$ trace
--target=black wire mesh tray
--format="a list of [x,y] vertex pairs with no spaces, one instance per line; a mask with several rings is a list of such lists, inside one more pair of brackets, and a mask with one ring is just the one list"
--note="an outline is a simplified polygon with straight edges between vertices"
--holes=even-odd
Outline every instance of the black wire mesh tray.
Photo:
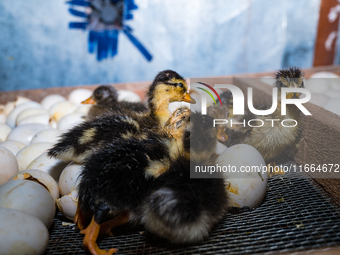
[[[207,240],[199,244],[191,245],[180,245],[172,244],[165,240],[154,236],[141,228],[120,227],[115,230],[113,237],[99,237],[98,244],[101,249],[118,248],[119,250],[116,254],[218,254],[266,254],[307,250],[340,246],[340,212],[339,208],[331,204],[329,199],[323,193],[311,180],[299,175],[287,174],[269,179],[266,196],[261,206],[255,209],[243,208],[232,208],[220,224],[215,227]],[[46,254],[90,254],[82,248],[83,235],[72,226],[63,226],[62,222],[70,222],[59,212],[50,231],[50,238]]]

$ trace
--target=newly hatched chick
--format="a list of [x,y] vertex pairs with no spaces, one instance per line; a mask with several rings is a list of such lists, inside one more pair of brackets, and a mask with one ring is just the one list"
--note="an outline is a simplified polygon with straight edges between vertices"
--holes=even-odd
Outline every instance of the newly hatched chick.
[[[254,120],[253,125],[261,125],[260,121],[262,120],[264,124],[262,127],[254,127],[239,125],[236,124],[234,128],[227,128],[226,132],[229,138],[226,144],[228,146],[241,143],[248,144],[256,148],[261,154],[266,162],[267,163],[274,163],[282,160],[286,160],[286,157],[291,157],[296,152],[296,146],[299,136],[299,127],[300,111],[296,106],[291,104],[287,105],[287,115],[281,115],[281,92],[280,88],[285,87],[289,87],[304,88],[303,75],[300,68],[292,67],[277,72],[275,86],[279,88],[278,95],[278,104],[276,109],[272,114],[264,116],[257,116],[249,112],[249,110],[245,112],[245,116],[233,116],[237,122],[242,122],[244,118],[247,124],[249,119],[260,119],[257,124]],[[299,93],[289,93],[286,98],[298,98],[300,97]],[[296,120],[297,125],[294,127],[285,127],[280,123],[286,119],[285,125],[294,126],[294,121],[289,121],[288,119]],[[259,106],[254,106],[256,109],[265,110],[269,108],[268,104]],[[275,119],[275,121],[265,121],[269,119]]]
[[84,104],[93,104],[88,113],[88,119],[92,119],[100,115],[105,114],[110,111],[119,111],[127,109],[137,112],[143,112],[147,111],[147,107],[143,103],[139,103],[124,101],[118,101],[118,94],[115,88],[107,85],[103,85],[95,89],[91,97],[82,102]]
[[152,192],[146,198],[140,208],[134,212],[148,230],[175,243],[192,243],[201,241],[208,236],[211,229],[223,216],[226,210],[228,203],[228,199],[223,178],[190,178],[190,171],[194,171],[195,166],[207,166],[215,164],[216,156],[214,150],[217,140],[217,129],[212,127],[213,119],[208,116],[203,116],[198,113],[193,113],[190,117],[190,123],[189,128],[183,139],[187,142],[191,139],[190,150],[190,158],[184,155],[180,155],[172,159],[168,170],[156,179]]
[[166,70],[158,74],[149,89],[148,93],[149,111],[145,113],[139,113],[129,110],[124,110],[112,112],[83,123],[63,134],[61,138],[49,152],[49,156],[67,161],[73,161],[80,164],[96,151],[104,148],[107,143],[110,143],[117,139],[128,139],[132,137],[139,139],[143,139],[147,130],[162,130],[172,114],[168,109],[170,102],[181,101],[196,103],[189,95],[187,84],[183,78],[175,72],[170,70]]

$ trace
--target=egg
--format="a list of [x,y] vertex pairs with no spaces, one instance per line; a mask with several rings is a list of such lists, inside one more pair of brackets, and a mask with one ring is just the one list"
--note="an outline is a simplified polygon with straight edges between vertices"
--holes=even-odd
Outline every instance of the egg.
[[118,101],[122,101],[135,102],[141,102],[141,99],[139,95],[134,92],[127,90],[119,90],[117,91],[118,95]]
[[84,105],[80,105],[79,108],[74,112],[77,113],[81,113],[85,115],[87,115],[89,111],[92,106],[91,104],[82,104]]
[[25,180],[12,180],[0,185],[0,208],[7,208],[19,210],[26,213],[38,218],[44,223],[47,228],[49,228],[53,222],[55,214],[55,204],[53,199],[50,193],[41,185],[37,183],[31,181]]
[[330,72],[323,71],[321,72],[317,72],[311,75],[310,78],[339,78],[340,76],[334,73]]
[[270,76],[265,76],[261,78],[260,77],[260,81],[266,84],[271,86],[275,86],[276,80],[276,79]]
[[340,115],[340,99],[338,98],[333,98],[329,100],[323,105],[324,109],[325,109],[334,113],[338,115]]
[[74,217],[76,213],[77,208],[78,196],[78,192],[75,190],[69,194],[61,197],[62,198],[57,199],[57,205],[59,209],[63,214],[65,217],[71,220],[73,220]]
[[92,91],[88,89],[75,89],[69,94],[68,99],[71,102],[75,104],[81,104],[81,102],[92,96]]
[[9,135],[8,134],[7,140],[13,140],[22,142],[28,145],[31,141],[34,135],[43,130],[50,129],[52,129],[52,127],[48,125],[38,124],[26,124],[17,127],[13,129]]
[[[262,202],[265,196],[268,182],[268,174],[263,167],[266,166],[264,159],[258,151],[254,147],[244,144],[239,144],[230,147],[221,154],[219,156],[216,161],[217,165],[228,169],[223,175],[226,181],[226,187],[228,191],[230,200],[230,206],[237,207],[245,207],[254,208],[259,206]],[[251,169],[255,169],[252,172]]]
[[305,82],[305,88],[311,92],[314,93],[323,93],[327,91],[329,89],[330,85],[328,80],[326,79],[306,79]]
[[47,130],[43,130],[38,133],[34,135],[30,143],[31,144],[42,142],[47,142],[56,143],[61,135],[62,133],[62,131],[55,129],[45,129]]
[[33,101],[29,99],[24,97],[18,96],[14,102],[9,102],[5,105],[4,112],[6,115],[7,116],[12,112],[15,107],[19,105],[30,101]]
[[68,164],[62,172],[59,179],[59,189],[62,196],[71,193],[71,191],[76,189],[79,182],[78,178],[82,170],[82,166],[81,165],[73,164]]
[[28,145],[19,151],[16,156],[19,166],[19,171],[24,170],[25,170],[30,163],[39,156],[43,153],[45,152],[53,146],[53,143],[44,142],[42,143],[37,143]]
[[60,119],[68,114],[73,113],[79,106],[69,101],[63,101],[54,105],[50,108],[49,112],[52,117],[52,119],[58,122]]
[[49,237],[49,233],[47,228],[39,219],[21,211],[15,210],[14,209],[0,208],[0,254],[15,254],[36,255],[40,255],[44,254],[48,244]]
[[16,155],[18,151],[19,151],[27,145],[19,141],[9,140],[6,141],[5,141],[1,143],[0,142],[0,147],[3,147],[9,150],[15,155]]
[[4,114],[5,105],[0,105],[0,123],[1,123],[5,124],[6,122],[7,117],[5,113]]
[[19,171],[19,166],[16,158],[14,154],[9,150],[3,147],[2,148],[0,143],[0,185],[8,181],[10,178],[12,176]]
[[48,157],[47,152],[45,152],[33,160],[27,167],[27,169],[37,169],[45,172],[54,178],[54,179],[58,184],[59,177],[63,170],[67,165],[67,163],[66,163],[61,160],[53,158]]
[[15,174],[15,175],[11,177],[11,180],[30,180],[40,184],[44,186],[50,193],[54,201],[59,198],[59,188],[57,183],[50,175],[43,171],[35,169],[26,169],[28,170],[21,171]]
[[86,115],[82,113],[72,113],[65,116],[59,120],[57,127],[59,130],[63,130],[64,131],[69,129],[79,124],[85,120],[86,119]]
[[32,123],[38,124],[42,124],[49,125],[50,123],[50,117],[48,113],[46,111],[45,113],[39,114],[32,116],[26,117],[28,118],[23,119],[19,122],[18,122],[17,126],[27,124],[34,124]]
[[47,111],[45,109],[41,108],[34,108],[32,109],[28,109],[24,110],[17,116],[16,121],[16,125],[17,125],[23,120],[29,117],[30,117],[41,114],[47,113]]
[[41,101],[41,103],[42,107],[46,110],[50,110],[51,107],[56,104],[63,101],[66,101],[66,98],[60,95],[56,94],[52,94],[47,96]]
[[30,101],[19,105],[15,108],[13,110],[8,116],[6,122],[6,124],[12,128],[14,128],[16,125],[16,120],[19,114],[25,110],[30,109],[37,108],[41,108],[41,106],[39,103],[32,101]]
[[330,98],[338,98],[339,100],[340,96],[340,90],[329,90],[324,93],[324,94]]
[[331,79],[330,82],[331,87],[333,90],[340,91],[340,80],[339,78],[337,79]]
[[9,134],[12,131],[11,127],[8,126],[8,125],[1,123],[0,124],[0,138],[2,141],[6,141],[7,138]]
[[215,152],[216,154],[220,154],[224,152],[227,148],[228,150],[228,147],[223,144],[219,142],[217,142]]

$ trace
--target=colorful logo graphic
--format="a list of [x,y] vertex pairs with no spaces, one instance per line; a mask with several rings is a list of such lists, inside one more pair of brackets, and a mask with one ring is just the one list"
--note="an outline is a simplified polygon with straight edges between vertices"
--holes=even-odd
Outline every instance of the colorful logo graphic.
[[[207,84],[200,82],[196,82],[205,86],[214,92],[215,94],[218,98],[221,105],[223,105],[220,97],[215,89],[211,86]],[[216,101],[213,95],[207,90],[200,87],[197,87],[197,88],[202,90],[206,92],[206,93],[210,95],[210,96],[213,100],[215,104],[216,105],[217,105]]]

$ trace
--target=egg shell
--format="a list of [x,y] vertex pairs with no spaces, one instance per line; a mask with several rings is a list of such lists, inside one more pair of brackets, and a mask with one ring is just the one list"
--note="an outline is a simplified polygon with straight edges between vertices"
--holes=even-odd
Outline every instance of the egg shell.
[[[230,206],[239,207],[245,207],[254,208],[259,206],[262,202],[266,194],[268,179],[268,172],[262,172],[263,168],[262,167],[266,165],[264,160],[260,153],[253,147],[245,144],[239,144],[230,147],[221,154],[219,156],[215,162],[220,166],[235,166],[235,169],[239,172],[227,172],[223,173],[226,181],[226,187],[228,191],[230,200]],[[251,166],[258,167],[258,172],[241,172],[241,167],[248,167],[246,166],[253,167]]]
[[19,169],[20,171],[25,170],[30,163],[39,156],[43,153],[52,148],[53,144],[53,143],[44,142],[42,143],[37,143],[28,145],[19,151],[16,156],[17,159],[19,164]]
[[52,129],[52,127],[48,125],[38,124],[26,124],[17,127],[13,129],[9,135],[8,134],[7,140],[13,140],[22,142],[28,145],[31,141],[34,135],[43,130],[50,129]]
[[72,113],[77,110],[77,109],[79,106],[69,101],[62,101],[52,106],[49,111],[50,114],[55,121],[59,122],[60,119],[68,114]]
[[135,102],[141,102],[141,99],[139,95],[134,92],[127,90],[119,90],[117,91],[118,95],[118,101],[122,101]]
[[69,94],[68,99],[71,102],[75,104],[81,104],[81,102],[87,99],[92,96],[92,91],[88,89],[75,89]]
[[0,123],[0,138],[2,141],[6,141],[9,134],[12,130],[13,129],[6,124]]
[[18,151],[19,151],[27,145],[19,141],[9,140],[6,141],[5,141],[1,143],[0,142],[0,147],[3,147],[9,150],[15,155],[16,155]]
[[72,190],[76,189],[79,182],[78,178],[82,170],[82,165],[72,164],[67,165],[61,174],[59,180],[59,189],[62,196],[65,195],[70,194]]
[[219,142],[217,142],[215,152],[217,154],[221,154],[227,149],[229,148],[223,144]]
[[44,254],[48,244],[49,237],[49,233],[47,228],[39,219],[21,211],[17,210],[4,208],[0,208],[0,254],[14,254],[37,255]]
[[60,130],[65,131],[81,123],[86,120],[86,115],[82,113],[72,113],[65,116],[59,120],[57,127]]
[[334,113],[338,115],[340,115],[340,99],[338,98],[333,98],[329,100],[323,105],[324,109],[325,109]]
[[42,113],[47,113],[47,111],[45,109],[41,108],[34,108],[32,109],[28,109],[24,110],[17,116],[16,120],[16,124],[17,126],[19,122],[20,123],[23,119],[34,116],[35,115],[44,114]]
[[[16,173],[13,177],[12,175],[11,180],[15,179],[22,180],[26,180],[26,177],[30,178],[32,177],[46,186],[51,195],[54,200],[54,201],[59,198],[59,188],[57,182],[50,175],[43,171],[35,169],[27,169]],[[25,173],[30,174],[28,175],[24,175]]]
[[47,152],[45,152],[33,160],[27,167],[27,169],[37,169],[45,172],[54,178],[54,179],[58,184],[58,181],[63,170],[67,165],[67,163],[66,163],[61,160],[53,158],[48,157]]
[[12,128],[14,128],[16,125],[16,120],[19,114],[23,111],[29,109],[37,108],[41,108],[41,106],[39,103],[31,101],[24,103],[14,108],[12,112],[8,115],[6,122],[6,124]]
[[53,222],[55,214],[55,204],[53,199],[50,193],[41,185],[37,183],[31,181],[25,180],[12,180],[0,185],[0,207],[14,209],[19,210],[38,218],[49,228]]
[[46,110],[50,110],[51,107],[56,104],[63,101],[66,101],[66,98],[60,95],[56,94],[52,94],[47,96],[41,101],[41,103],[42,107]]
[[42,142],[47,142],[56,143],[61,135],[62,135],[62,131],[55,129],[47,129],[42,131],[41,131],[33,136],[33,137],[30,143],[31,144]]
[[3,147],[2,148],[0,143],[0,185],[6,182],[10,179],[10,177],[17,173],[19,170],[19,166],[16,158],[14,154],[9,150]]
[[63,196],[59,199],[57,199],[57,205],[59,209],[63,214],[65,217],[71,220],[73,220],[74,217],[76,213],[78,198],[78,192],[75,190],[70,193],[70,194]]

